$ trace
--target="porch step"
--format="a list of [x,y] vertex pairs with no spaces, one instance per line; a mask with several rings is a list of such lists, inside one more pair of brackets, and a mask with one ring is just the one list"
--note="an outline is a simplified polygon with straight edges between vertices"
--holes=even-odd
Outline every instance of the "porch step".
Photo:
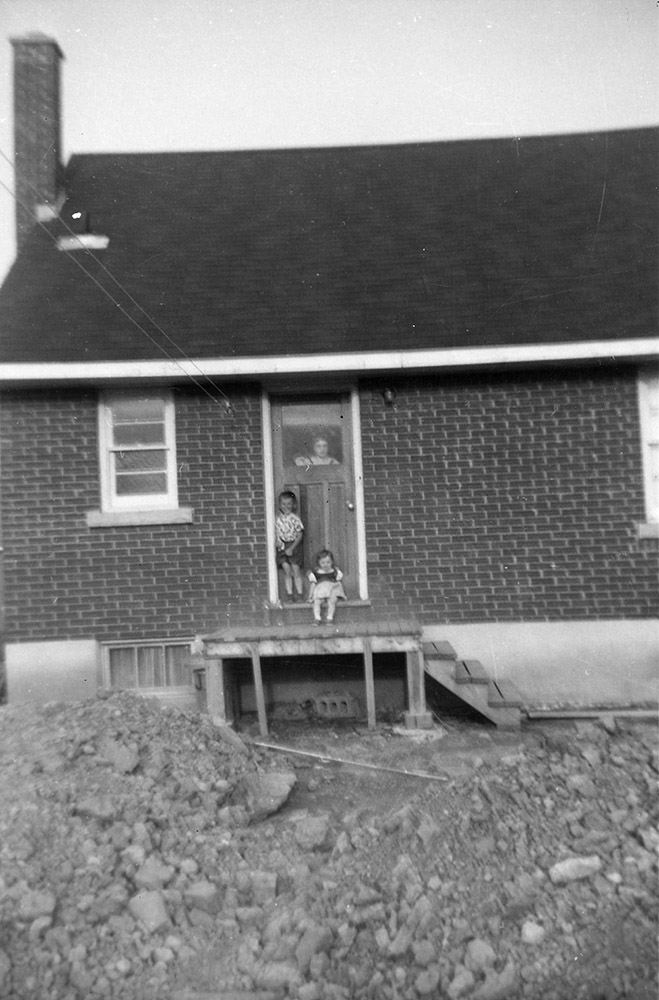
[[518,729],[521,723],[522,701],[520,693],[510,681],[493,681],[479,660],[458,660],[457,655],[448,642],[433,642],[423,644],[424,670],[433,680],[502,729]]
[[[285,603],[280,607],[272,607],[267,610],[269,624],[277,626],[296,625],[311,622],[313,618],[312,605],[305,601],[293,603]],[[369,601],[348,600],[350,601],[340,601],[337,606],[336,615],[336,623],[358,623],[370,621],[374,618],[373,609]]]

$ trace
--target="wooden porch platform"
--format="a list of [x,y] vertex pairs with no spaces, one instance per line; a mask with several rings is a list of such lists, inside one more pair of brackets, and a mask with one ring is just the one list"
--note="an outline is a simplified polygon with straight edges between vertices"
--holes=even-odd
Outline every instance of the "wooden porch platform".
[[278,657],[357,654],[362,655],[366,698],[368,728],[376,727],[376,713],[373,662],[373,653],[403,653],[406,658],[408,709],[404,716],[408,728],[431,728],[432,716],[426,709],[421,625],[414,620],[393,618],[316,625],[312,623],[290,624],[285,626],[243,625],[221,629],[202,638],[206,684],[208,712],[216,724],[231,722],[231,700],[225,663],[233,659],[247,659],[251,661],[260,731],[263,736],[269,734],[261,669],[261,658]]

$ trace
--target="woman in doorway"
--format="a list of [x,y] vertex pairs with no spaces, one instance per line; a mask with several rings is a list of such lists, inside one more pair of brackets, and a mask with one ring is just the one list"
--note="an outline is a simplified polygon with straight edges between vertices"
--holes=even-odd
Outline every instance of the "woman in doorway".
[[336,465],[340,464],[337,459],[330,455],[329,443],[326,437],[322,435],[318,435],[313,439],[312,446],[313,450],[311,455],[307,456],[299,456],[295,458],[295,465],[306,467],[322,465]]

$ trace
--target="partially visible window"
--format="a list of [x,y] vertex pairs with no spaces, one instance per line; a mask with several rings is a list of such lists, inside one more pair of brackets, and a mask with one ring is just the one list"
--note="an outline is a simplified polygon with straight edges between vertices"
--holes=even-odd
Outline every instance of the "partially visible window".
[[105,395],[101,398],[99,419],[102,507],[103,511],[141,510],[177,506],[175,431],[173,402],[169,393],[137,393],[123,392]]
[[659,375],[642,374],[639,381],[639,394],[644,472],[646,516],[648,524],[659,525]]
[[190,643],[157,643],[109,646],[106,651],[107,659],[107,686],[112,689],[136,689],[145,690],[190,687],[192,683],[190,671],[185,662],[190,655]]

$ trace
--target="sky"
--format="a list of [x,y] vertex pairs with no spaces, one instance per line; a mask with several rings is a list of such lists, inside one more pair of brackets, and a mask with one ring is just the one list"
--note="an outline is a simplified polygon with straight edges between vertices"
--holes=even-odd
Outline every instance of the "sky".
[[652,0],[258,0],[0,0],[0,281],[15,255],[13,189],[13,160],[13,76],[11,39],[37,30],[56,39],[62,50],[63,156],[87,152],[182,151],[371,144],[591,131],[653,125],[659,122],[659,6]]

